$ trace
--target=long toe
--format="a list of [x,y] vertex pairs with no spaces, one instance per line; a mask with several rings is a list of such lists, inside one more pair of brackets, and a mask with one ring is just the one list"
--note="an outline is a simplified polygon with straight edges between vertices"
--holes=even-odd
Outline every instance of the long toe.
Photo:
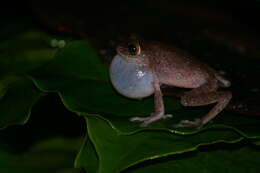
[[161,118],[163,119],[172,118],[174,116],[171,114],[166,114]]
[[129,119],[132,122],[136,122],[136,121],[141,122],[143,123],[139,126],[144,127],[145,127],[152,123],[157,121],[161,119],[171,118],[173,116],[170,114],[165,114],[167,115],[161,114],[156,114],[152,113],[151,116],[147,117],[133,117]]
[[201,121],[199,120],[192,121],[188,120],[183,120],[181,121],[177,124],[174,125],[175,128],[201,128],[202,126]]
[[129,119],[131,122],[138,122],[136,121],[141,122],[142,122],[146,121],[149,117],[133,117]]

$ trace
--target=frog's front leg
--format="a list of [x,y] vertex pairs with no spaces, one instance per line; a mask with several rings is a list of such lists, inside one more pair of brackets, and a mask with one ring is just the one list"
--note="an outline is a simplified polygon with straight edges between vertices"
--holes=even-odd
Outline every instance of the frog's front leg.
[[200,119],[198,119],[194,121],[187,120],[183,120],[178,124],[173,127],[193,127],[200,128],[205,124],[211,120],[226,107],[232,97],[232,96],[231,92],[227,91],[216,91],[217,89],[217,84],[215,81],[211,81],[198,88],[196,88],[184,94],[181,98],[181,103],[185,106],[201,106],[216,103],[216,104],[210,111],[210,112]]
[[154,100],[155,112],[153,113],[148,117],[134,117],[130,118],[130,121],[138,121],[142,122],[141,127],[145,127],[151,123],[157,121],[161,119],[170,118],[173,116],[170,114],[166,114],[165,116],[165,111],[164,107],[163,96],[160,87],[159,83],[154,83],[154,89],[155,87],[154,96]]

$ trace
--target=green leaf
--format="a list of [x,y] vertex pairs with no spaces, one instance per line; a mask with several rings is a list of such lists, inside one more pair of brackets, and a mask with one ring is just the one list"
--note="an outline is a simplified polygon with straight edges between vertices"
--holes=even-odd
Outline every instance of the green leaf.
[[35,102],[43,95],[35,86],[31,80],[27,77],[26,73],[39,67],[47,63],[51,59],[52,59],[57,49],[50,46],[51,37],[47,35],[42,32],[36,31],[31,31],[16,35],[16,37],[9,40],[4,40],[0,42],[0,128],[3,128],[9,125],[14,124],[24,124],[29,119],[30,111]]
[[31,80],[21,77],[17,77],[17,79],[10,84],[6,92],[2,98],[0,100],[0,127],[6,127],[7,125],[18,124],[25,124],[27,121],[29,117],[30,113],[32,107],[42,94],[37,90]]
[[[148,129],[133,133],[121,133],[106,120],[99,116],[91,116],[87,116],[88,137],[90,138],[91,142],[87,139],[85,143],[85,147],[78,156],[76,163],[76,167],[82,167],[91,172],[106,173],[117,173],[131,166],[144,161],[167,156],[169,155],[185,153],[185,152],[195,150],[200,146],[202,146],[221,142],[232,143],[238,142],[244,138],[242,137],[231,129],[230,130],[219,128],[212,128],[188,135],[183,135],[172,132],[165,129]],[[93,169],[88,166],[88,164],[93,164],[90,157],[95,161],[95,165],[97,165],[96,160],[98,160],[98,168]],[[96,152],[96,154],[89,154]],[[85,164],[81,163],[85,162]]]
[[54,59],[44,68],[36,71],[39,73],[33,73],[38,76],[46,78],[51,80],[57,77],[57,79],[50,82],[56,83],[55,87],[63,86],[65,82],[70,82],[69,79],[88,79],[105,81],[107,78],[106,73],[104,67],[99,60],[94,50],[84,41],[73,41],[75,42],[68,43],[65,48],[57,52]]
[[217,149],[208,151],[200,150],[196,152],[188,153],[184,155],[178,155],[165,159],[157,160],[153,162],[141,165],[135,168],[125,171],[125,173],[150,173],[154,172],[167,173],[182,173],[199,172],[217,173],[221,172],[230,173],[242,173],[246,172],[251,173],[255,173],[260,171],[259,161],[260,159],[260,150],[256,148],[252,147],[245,146],[245,147],[236,148],[232,149]]
[[80,151],[75,161],[75,167],[78,168],[85,168],[85,171],[86,169],[88,173],[93,173],[97,172],[99,164],[98,157],[97,153],[96,152],[95,148],[93,144],[87,134],[86,136]]
[[[163,157],[171,155],[177,155],[198,149],[201,146],[206,146],[219,143],[236,143],[244,139],[250,138],[240,131],[232,127],[221,125],[211,125],[199,131],[189,131],[185,132],[167,129],[165,128],[150,128],[127,133],[120,131],[107,120],[97,115],[83,115],[86,117],[88,130],[88,137],[83,147],[76,160],[76,167],[85,168],[86,171],[102,173],[104,172],[108,173],[120,172],[136,164],[149,160]],[[121,124],[122,126],[127,123],[120,123],[125,120],[114,119],[113,124]]]
[[49,140],[42,141],[32,147],[29,151],[22,153],[9,153],[0,149],[0,172],[3,173],[50,173],[80,173],[82,170],[73,168],[73,161],[75,156],[77,152],[77,148],[79,147],[80,139],[58,138],[48,139]]

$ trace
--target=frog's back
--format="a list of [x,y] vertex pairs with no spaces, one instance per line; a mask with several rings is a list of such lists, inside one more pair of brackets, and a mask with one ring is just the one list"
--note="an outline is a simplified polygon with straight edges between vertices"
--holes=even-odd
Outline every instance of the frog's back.
[[215,79],[215,71],[207,65],[201,62],[189,54],[177,48],[167,45],[159,43],[152,43],[147,46],[150,50],[147,52],[151,52],[149,54],[150,65],[154,70],[160,82],[163,84],[171,85],[184,88],[196,88],[200,86],[205,83],[209,79]]

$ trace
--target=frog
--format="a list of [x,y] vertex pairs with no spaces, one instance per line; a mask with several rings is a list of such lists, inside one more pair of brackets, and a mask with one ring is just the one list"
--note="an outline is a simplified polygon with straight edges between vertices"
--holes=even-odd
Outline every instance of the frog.
[[192,120],[182,120],[173,127],[180,128],[187,127],[198,128],[202,127],[218,115],[229,103],[232,97],[232,92],[228,90],[219,90],[222,88],[228,88],[231,84],[231,82],[221,75],[209,65],[196,58],[196,57],[184,50],[172,45],[156,41],[130,40],[120,43],[116,48],[116,53],[110,65],[109,73],[111,82],[116,91],[127,98],[136,99],[141,99],[153,95],[154,99],[154,112],[147,116],[134,117],[130,118],[130,121],[135,122],[141,122],[140,127],[146,127],[152,123],[160,120],[173,117],[173,114],[166,114],[161,86],[163,85],[184,88],[187,90],[181,94],[176,94],[180,99],[181,104],[184,106],[202,106],[214,104],[214,105],[206,115],[199,119]]

